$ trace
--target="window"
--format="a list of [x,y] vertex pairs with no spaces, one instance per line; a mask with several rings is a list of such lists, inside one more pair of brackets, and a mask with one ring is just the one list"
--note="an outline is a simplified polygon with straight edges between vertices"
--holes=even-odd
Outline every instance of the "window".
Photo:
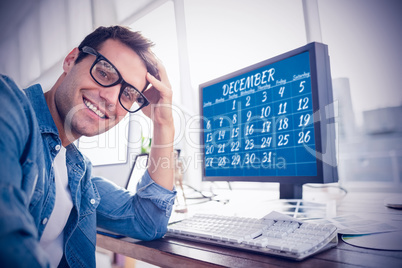
[[191,72],[191,80],[198,96],[198,85],[225,74],[245,67],[303,45],[306,43],[302,5],[301,1],[276,1],[258,0],[244,1],[222,0],[218,1],[210,0],[193,0],[185,2],[188,41]]
[[143,35],[151,40],[155,43],[155,47],[153,49],[154,53],[159,57],[165,66],[168,73],[169,79],[173,89],[174,89],[174,102],[179,103],[180,97],[180,79],[178,57],[178,51],[176,29],[174,9],[174,5],[172,1],[169,1],[149,13],[129,26],[135,31],[141,31]]

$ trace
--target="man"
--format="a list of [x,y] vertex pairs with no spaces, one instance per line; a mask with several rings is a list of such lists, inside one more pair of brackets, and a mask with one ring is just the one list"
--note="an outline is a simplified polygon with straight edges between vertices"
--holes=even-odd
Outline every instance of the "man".
[[[0,78],[0,134],[0,267],[95,267],[96,226],[127,236],[145,240],[157,239],[165,234],[175,196],[173,185],[173,145],[174,129],[171,109],[172,91],[164,68],[151,53],[151,43],[137,32],[133,32],[122,26],[99,28],[85,38],[78,48],[74,48],[64,59],[63,72],[51,90],[44,94],[39,84],[22,91],[6,76]],[[127,112],[136,112],[140,109],[153,120],[154,127],[153,144],[151,150],[148,170],[139,183],[135,195],[102,178],[91,176],[91,163],[78,151],[72,142],[82,136],[92,136],[107,131],[118,123]]]

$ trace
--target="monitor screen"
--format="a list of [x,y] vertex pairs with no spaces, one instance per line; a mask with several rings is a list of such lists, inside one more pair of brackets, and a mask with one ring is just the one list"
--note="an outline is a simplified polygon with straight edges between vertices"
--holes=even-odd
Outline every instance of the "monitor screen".
[[139,181],[142,177],[147,169],[148,165],[148,161],[149,155],[145,153],[136,156],[133,164],[128,178],[125,187],[128,190],[135,193],[137,189],[136,188]]
[[201,142],[203,146],[203,180],[279,182],[284,185],[301,187],[303,183],[324,183],[337,181],[335,146],[335,134],[333,121],[332,90],[327,46],[320,43],[312,43],[302,47],[200,85],[200,92],[202,123]]

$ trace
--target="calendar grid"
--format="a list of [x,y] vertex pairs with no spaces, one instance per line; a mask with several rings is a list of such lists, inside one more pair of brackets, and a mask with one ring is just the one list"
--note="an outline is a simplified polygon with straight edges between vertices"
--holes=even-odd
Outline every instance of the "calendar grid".
[[[273,64],[245,74],[234,83],[240,84],[245,78],[249,79],[265,72],[271,75],[272,81],[262,86],[254,86],[242,91],[236,90],[231,81],[225,81],[219,84],[205,88],[203,94],[203,103],[205,158],[206,176],[299,176],[316,175],[316,156],[307,152],[306,146],[315,151],[314,127],[310,71],[308,52],[289,58],[286,66],[291,62],[297,62],[292,70],[284,70],[280,64]],[[223,90],[223,94],[219,95]]]

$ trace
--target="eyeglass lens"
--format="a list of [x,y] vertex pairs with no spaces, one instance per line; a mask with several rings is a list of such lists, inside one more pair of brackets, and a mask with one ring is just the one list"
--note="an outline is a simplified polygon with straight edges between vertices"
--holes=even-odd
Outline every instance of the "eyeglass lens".
[[92,69],[92,74],[101,85],[107,86],[111,85],[120,79],[116,69],[106,61],[104,60],[99,60]]

